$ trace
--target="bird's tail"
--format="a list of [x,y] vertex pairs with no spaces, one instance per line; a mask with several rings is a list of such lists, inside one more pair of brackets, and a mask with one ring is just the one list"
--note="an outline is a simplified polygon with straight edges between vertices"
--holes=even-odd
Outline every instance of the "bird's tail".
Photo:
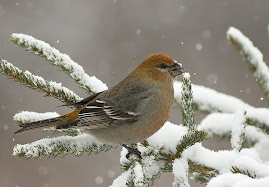
[[18,125],[22,128],[20,129],[13,134],[15,134],[30,130],[33,130],[47,128],[54,127],[55,129],[59,129],[66,128],[74,126],[78,123],[78,110],[75,111],[70,113],[59,117],[53,118],[48,119],[39,121],[26,123]]

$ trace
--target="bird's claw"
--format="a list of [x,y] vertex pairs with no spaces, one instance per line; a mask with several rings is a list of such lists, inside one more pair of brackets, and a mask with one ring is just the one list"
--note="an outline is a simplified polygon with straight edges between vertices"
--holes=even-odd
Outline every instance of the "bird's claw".
[[138,149],[130,147],[124,144],[122,146],[126,148],[128,151],[127,155],[126,153],[126,158],[129,159],[129,158],[132,154],[137,155],[139,159],[142,159],[141,153]]

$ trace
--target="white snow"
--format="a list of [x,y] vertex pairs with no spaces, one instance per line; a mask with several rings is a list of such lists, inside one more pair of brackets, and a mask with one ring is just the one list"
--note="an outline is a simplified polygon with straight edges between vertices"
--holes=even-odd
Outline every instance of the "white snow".
[[113,184],[109,187],[127,187],[126,182],[128,178],[129,178],[131,174],[131,170],[129,170],[123,173],[113,181]]
[[260,138],[258,143],[256,143],[254,147],[257,152],[258,152],[261,159],[267,162],[267,165],[269,165],[269,138],[265,139],[267,138]]
[[[217,112],[220,111],[229,113],[233,113],[239,110],[241,111],[250,108],[254,108],[241,100],[235,97],[221,93],[209,88],[207,88],[203,86],[192,84],[193,96],[194,103],[198,105],[201,110],[213,112],[213,111]],[[181,88],[182,82],[176,81],[175,80],[174,85],[175,99],[177,103],[181,103]]]
[[52,47],[47,43],[44,42],[40,40],[38,40],[31,36],[19,33],[15,33],[10,36],[14,38],[14,40],[19,39],[19,44],[22,44],[28,47],[29,50],[32,51],[32,46],[37,47],[41,52],[42,50],[43,54],[48,60],[53,62],[53,64],[63,67],[69,71],[71,71],[70,75],[73,79],[77,80],[80,85],[87,90],[88,90],[87,86],[88,87],[94,92],[98,92],[103,91],[107,89],[107,86],[101,81],[94,76],[90,76],[85,73],[82,67],[75,62],[67,55],[62,53],[58,50]]
[[[185,151],[183,155],[187,158],[191,160],[200,164],[208,166],[214,168],[218,170],[220,174],[230,173],[233,166],[238,168],[241,170],[247,171],[254,175],[256,174],[258,178],[261,177],[269,177],[269,165],[266,165],[259,157],[259,155],[254,148],[250,149],[244,149],[240,152],[235,150],[231,151],[226,150],[222,151],[214,151],[204,148],[199,142],[193,146]],[[225,184],[223,181],[219,182],[220,181],[214,181],[214,185],[216,186]],[[211,186],[210,182],[208,185]],[[226,184],[227,186],[231,186],[229,185]],[[214,180],[216,179],[212,179],[212,181]]]
[[[23,152],[25,152],[25,156],[30,157],[38,157],[41,151],[47,155],[54,153],[54,150],[58,150],[59,145],[60,146],[67,147],[68,149],[69,150],[64,149],[61,153],[65,154],[72,153],[81,154],[85,148],[92,149],[94,152],[99,149],[103,149],[104,144],[101,144],[103,143],[97,141],[94,137],[88,134],[81,134],[79,135],[74,137],[70,136],[64,136],[49,138],[44,138],[29,144],[23,144],[25,145],[18,144],[14,147],[13,151],[13,155],[18,155]],[[95,145],[94,147],[91,145]]]
[[231,141],[231,148],[240,151],[243,145],[245,133],[245,115],[244,115],[241,113],[235,113],[234,116],[232,128]]
[[214,178],[208,183],[206,187],[264,187],[268,186],[269,182],[269,177],[264,178],[260,179],[253,179],[245,175],[237,173],[238,174],[226,173],[222,175],[220,175]]
[[[239,113],[232,114],[222,113],[214,113],[207,115],[201,122],[198,126],[198,130],[202,130],[206,131],[209,137],[214,137],[212,136],[217,135],[221,136],[225,134],[230,134],[232,130],[233,126],[237,126],[236,115],[242,115]],[[246,126],[246,139],[248,139],[254,142],[259,141],[264,139],[269,140],[267,136],[258,129],[252,126]]]
[[144,186],[143,183],[144,180],[143,171],[142,165],[138,162],[137,163],[136,161],[135,166],[133,169],[134,173],[133,172],[134,176],[134,183],[136,187],[142,187]]
[[269,165],[265,165],[260,159],[256,157],[256,159],[251,158],[249,155],[244,155],[242,156],[241,156],[234,161],[233,165],[242,170],[249,171],[252,175],[256,175],[258,177],[256,178],[269,177]]
[[157,147],[164,147],[164,149],[168,149],[173,152],[175,153],[176,151],[176,147],[179,143],[183,135],[184,135],[188,132],[188,128],[181,125],[177,125],[173,124],[170,122],[166,122],[162,128],[153,135],[147,139],[148,143],[152,146]]
[[18,121],[22,123],[34,122],[36,121],[43,120],[51,118],[54,118],[59,116],[59,114],[55,112],[51,112],[41,113],[26,111],[21,111],[23,112],[18,113],[13,116],[13,120],[16,121]]
[[187,73],[187,72],[183,74],[183,78],[188,79],[188,81],[191,77],[190,73]]
[[238,155],[239,154],[235,151],[221,150],[217,152],[204,148],[200,143],[196,143],[196,144],[185,151],[183,155],[187,158],[195,162],[217,169],[221,174],[223,173],[230,172],[230,167]]
[[186,159],[185,158],[181,158],[179,159],[175,159],[174,164],[173,162],[173,167],[174,181],[173,186],[188,187],[190,186],[188,182],[188,163]]
[[258,119],[259,122],[263,123],[269,127],[269,109],[267,108],[254,108],[246,110],[247,111],[247,115],[246,113],[247,117],[248,117],[252,119]]

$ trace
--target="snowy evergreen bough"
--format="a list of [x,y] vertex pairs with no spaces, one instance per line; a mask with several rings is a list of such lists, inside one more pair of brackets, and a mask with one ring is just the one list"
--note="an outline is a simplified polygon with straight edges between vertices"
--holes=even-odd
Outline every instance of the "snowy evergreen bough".
[[[123,173],[113,181],[111,187],[122,187],[127,186],[134,187],[154,186],[154,181],[160,177],[163,172],[171,172],[174,176],[173,187],[190,187],[189,178],[193,179],[210,187],[234,186],[243,187],[247,184],[251,186],[267,186],[269,181],[269,108],[256,108],[239,99],[200,85],[191,84],[191,77],[189,73],[184,73],[182,82],[178,81],[174,82],[175,96],[175,103],[182,108],[182,124],[178,125],[168,122],[156,133],[145,141],[133,145],[141,152],[142,160],[133,154],[126,160],[127,149],[123,148],[121,154],[120,160]],[[49,131],[53,134],[63,133],[62,136],[42,139],[28,144],[16,145],[13,150],[13,156],[26,159],[45,157],[51,158],[59,156],[73,155],[79,156],[85,153],[101,153],[117,147],[98,142],[95,138],[76,129],[59,130],[48,128],[43,131]],[[67,55],[60,52],[46,43],[24,34],[12,34],[11,39],[14,43],[24,48],[34,54],[43,57],[53,65],[58,66],[83,89],[90,94],[106,90],[107,86],[94,76],[90,76],[85,73],[82,67],[75,62]],[[56,98],[66,104],[80,101],[82,98],[69,89],[56,82],[46,80],[27,71],[23,70],[0,58],[0,72],[6,77],[27,87],[44,93],[45,96]],[[264,97],[269,101],[269,71],[262,54],[247,37],[242,34],[238,29],[232,27],[227,30],[227,40],[238,49],[264,93]],[[14,115],[14,120],[18,123],[26,123],[59,116],[56,112],[39,113],[23,111]],[[201,142],[206,139],[214,139],[229,140],[231,146],[229,150],[213,151],[203,146]],[[207,115],[197,126],[194,122],[194,111],[199,111]]]

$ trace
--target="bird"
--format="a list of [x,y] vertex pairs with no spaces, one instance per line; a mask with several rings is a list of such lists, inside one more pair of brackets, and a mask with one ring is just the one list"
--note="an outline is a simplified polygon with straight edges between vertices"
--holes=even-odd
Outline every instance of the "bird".
[[77,103],[65,104],[76,108],[73,112],[57,117],[39,121],[20,124],[21,129],[15,132],[15,134],[36,129],[53,128],[58,129],[77,128],[81,129],[83,133],[89,133],[101,142],[114,145],[121,145],[128,150],[127,158],[132,154],[137,154],[141,159],[141,153],[135,148],[128,146],[145,140],[159,130],[165,123],[168,119],[171,108],[174,102],[174,92],[173,83],[177,76],[184,72],[182,64],[178,63],[168,56],[164,54],[152,54],[138,65],[129,75],[110,89],[91,95]]

